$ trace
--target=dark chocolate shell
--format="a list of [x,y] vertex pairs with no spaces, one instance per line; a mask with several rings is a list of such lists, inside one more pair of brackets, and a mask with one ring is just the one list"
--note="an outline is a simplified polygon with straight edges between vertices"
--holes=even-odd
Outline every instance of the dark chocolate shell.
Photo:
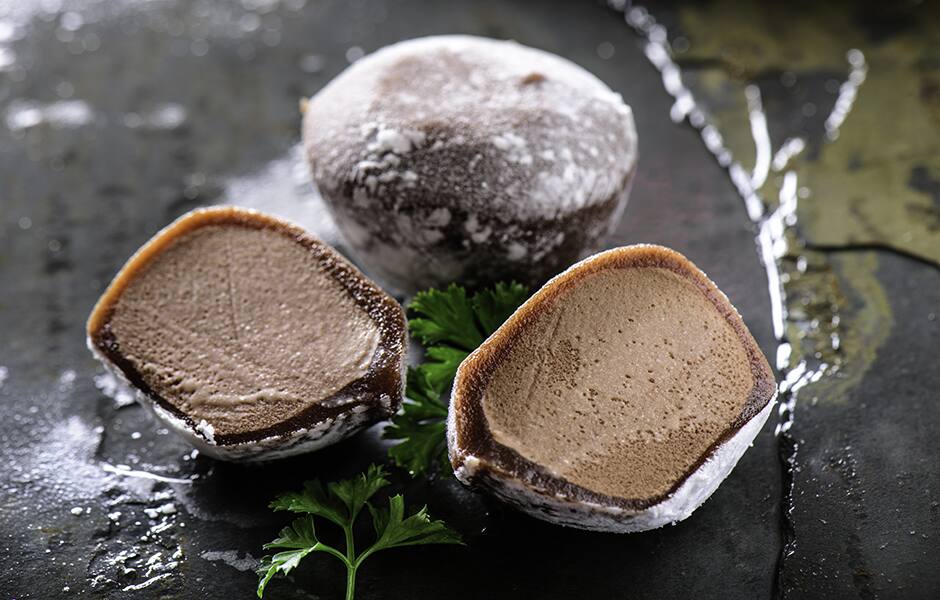
[[516,43],[470,36],[446,35],[404,41],[382,49],[355,62],[304,105],[303,139],[315,182],[359,264],[385,285],[406,292],[458,282],[469,287],[512,279],[535,286],[596,249],[619,220],[624,209],[637,160],[637,138],[631,110],[616,93],[591,73],[562,57]]

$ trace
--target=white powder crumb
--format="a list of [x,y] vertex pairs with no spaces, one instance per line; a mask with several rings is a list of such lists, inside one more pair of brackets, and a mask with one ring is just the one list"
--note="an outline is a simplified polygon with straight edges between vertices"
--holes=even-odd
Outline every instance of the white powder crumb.
[[426,137],[423,132],[412,130],[408,130],[400,131],[384,127],[379,129],[376,135],[375,141],[369,145],[369,150],[380,154],[390,152],[401,154],[405,154],[418,147],[424,144]]
[[494,136],[491,140],[493,144],[498,148],[505,151],[511,150],[513,148],[520,148],[526,146],[526,140],[511,132],[507,132],[500,135]]
[[151,519],[155,519],[162,515],[168,515],[175,514],[177,510],[174,503],[168,503],[155,508],[148,508],[144,510],[145,514]]
[[527,255],[527,251],[526,247],[521,244],[517,242],[511,242],[508,246],[507,259],[514,261],[520,260]]
[[576,166],[572,163],[569,163],[565,168],[562,177],[563,180],[567,182],[573,182],[575,179]]
[[80,515],[84,512],[84,508],[76,506],[71,509],[70,512],[72,515],[76,515],[76,516]]
[[121,589],[123,591],[139,591],[144,589],[157,582],[171,577],[172,573],[162,573],[151,578],[139,584],[128,585]]
[[73,369],[67,369],[61,373],[59,380],[61,387],[66,388],[71,387],[75,380],[77,375]]
[[226,550],[224,551],[204,551],[200,556],[204,559],[211,562],[219,561],[240,571],[254,571],[258,563],[258,559],[245,552],[245,556],[240,556],[238,551],[232,550]]
[[106,372],[96,376],[93,379],[95,387],[105,395],[113,400],[116,408],[121,408],[133,404],[135,400],[133,393],[111,372]]
[[449,209],[441,207],[433,210],[427,217],[424,222],[428,227],[443,227],[449,224],[451,220],[451,213]]
[[210,424],[204,419],[202,419],[195,428],[196,432],[200,434],[211,444],[215,444],[214,435],[214,427]]
[[490,138],[493,145],[506,153],[506,159],[510,162],[517,163],[523,165],[529,165],[533,163],[532,155],[526,150],[527,144],[525,139],[511,132],[507,132]]
[[7,367],[0,365],[0,386],[1,388],[8,378],[9,374],[9,371]]

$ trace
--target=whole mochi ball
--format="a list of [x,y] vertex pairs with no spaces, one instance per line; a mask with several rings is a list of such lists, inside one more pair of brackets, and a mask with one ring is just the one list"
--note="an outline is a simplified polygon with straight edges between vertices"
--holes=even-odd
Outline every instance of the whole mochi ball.
[[474,287],[506,279],[537,285],[598,248],[607,234],[616,226],[625,206],[635,168],[637,140],[631,109],[597,77],[564,58],[516,43],[469,36],[435,36],[401,42],[382,49],[354,63],[306,103],[302,135],[315,182],[357,262],[387,286],[404,293],[455,282]]

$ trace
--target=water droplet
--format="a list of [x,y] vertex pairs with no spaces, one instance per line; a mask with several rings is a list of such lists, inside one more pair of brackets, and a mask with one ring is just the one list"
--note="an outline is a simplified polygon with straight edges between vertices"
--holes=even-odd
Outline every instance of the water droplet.
[[239,21],[239,27],[245,32],[254,32],[261,26],[261,18],[257,13],[251,12],[243,14]]
[[89,33],[83,37],[82,42],[82,46],[85,51],[92,52],[97,51],[100,47],[100,39],[97,35],[93,33]]
[[606,60],[610,59],[614,56],[615,52],[615,46],[611,42],[607,41],[603,41],[597,45],[596,50],[597,55],[602,59]]
[[84,18],[80,13],[74,12],[64,12],[60,18],[60,27],[67,31],[73,32],[78,30],[84,25]]
[[300,62],[300,67],[302,71],[311,74],[320,72],[324,68],[325,60],[323,56],[316,54],[308,54],[303,57]]
[[14,65],[16,60],[16,55],[10,48],[0,47],[0,71],[5,70]]
[[349,63],[353,63],[360,59],[365,55],[364,51],[361,47],[357,46],[353,46],[346,50],[345,57]]
[[279,29],[273,28],[267,28],[262,34],[261,39],[264,44],[270,47],[275,47],[280,43],[281,39],[281,33]]

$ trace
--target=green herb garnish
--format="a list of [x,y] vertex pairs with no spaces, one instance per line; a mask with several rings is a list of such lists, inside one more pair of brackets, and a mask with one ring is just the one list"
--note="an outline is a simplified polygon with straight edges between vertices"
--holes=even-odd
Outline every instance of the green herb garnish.
[[[331,554],[347,566],[346,600],[354,599],[357,570],[368,557],[381,550],[412,545],[433,544],[462,544],[460,536],[441,521],[431,520],[425,507],[405,518],[404,498],[400,495],[390,496],[388,508],[376,508],[368,501],[375,493],[389,484],[381,467],[372,464],[361,476],[324,485],[317,480],[305,482],[303,492],[283,494],[269,505],[274,511],[287,511],[304,514],[282,530],[278,538],[264,545],[265,550],[278,550],[275,554],[264,557],[258,570],[260,579],[256,594],[261,598],[269,581],[278,573],[289,574],[309,553],[320,552]],[[376,539],[372,545],[357,554],[352,527],[364,506],[371,514]],[[345,535],[345,552],[324,543],[317,536],[314,517],[321,517],[340,527]]]
[[410,333],[425,347],[425,363],[408,370],[405,401],[401,411],[391,419],[391,424],[384,431],[384,438],[404,440],[388,451],[393,462],[415,474],[431,472],[436,464],[446,464],[445,430],[448,407],[443,397],[452,384],[459,364],[507,319],[529,295],[525,286],[514,283],[497,283],[493,288],[480,291],[469,298],[464,287],[452,284],[445,290],[432,289],[418,293],[407,307],[413,317],[409,322]]

